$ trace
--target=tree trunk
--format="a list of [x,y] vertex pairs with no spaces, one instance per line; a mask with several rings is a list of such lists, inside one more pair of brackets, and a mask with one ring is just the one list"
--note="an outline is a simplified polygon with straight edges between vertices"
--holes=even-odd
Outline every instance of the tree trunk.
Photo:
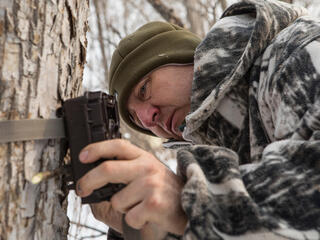
[[186,10],[187,14],[187,18],[190,24],[190,31],[202,37],[204,37],[205,33],[204,30],[203,21],[199,20],[201,19],[200,12],[200,6],[197,0],[185,0],[184,3]]
[[[56,108],[60,106],[62,101],[80,94],[82,77],[85,60],[88,1],[78,0],[0,0],[0,120],[48,118],[54,118]],[[65,193],[61,192],[62,178],[56,178],[35,186],[29,182],[33,175],[39,171],[52,170],[60,166],[63,161],[60,156],[59,140],[38,140],[0,144],[0,240],[15,239],[67,239],[68,222],[64,205]]]

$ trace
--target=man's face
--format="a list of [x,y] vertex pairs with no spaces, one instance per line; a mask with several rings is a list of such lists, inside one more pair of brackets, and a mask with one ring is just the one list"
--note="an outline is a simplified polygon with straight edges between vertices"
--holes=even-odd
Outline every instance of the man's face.
[[166,65],[153,71],[143,78],[133,89],[128,100],[128,110],[132,120],[140,127],[149,130],[159,137],[168,138],[182,139],[182,133],[179,129],[190,109],[191,88],[193,76],[193,65]]

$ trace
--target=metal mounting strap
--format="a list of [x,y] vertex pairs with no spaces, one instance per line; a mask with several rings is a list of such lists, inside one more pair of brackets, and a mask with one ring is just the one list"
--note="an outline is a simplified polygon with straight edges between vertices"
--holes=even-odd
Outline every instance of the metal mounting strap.
[[12,120],[6,120],[0,121],[0,143],[3,143],[19,141],[47,139],[64,138],[65,136],[64,124],[63,119],[58,118],[56,119],[34,119]]

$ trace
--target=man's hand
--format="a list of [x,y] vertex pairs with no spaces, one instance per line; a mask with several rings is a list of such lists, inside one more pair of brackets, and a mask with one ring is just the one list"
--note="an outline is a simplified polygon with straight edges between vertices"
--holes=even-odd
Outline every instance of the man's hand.
[[107,225],[120,233],[123,233],[122,226],[122,214],[114,209],[112,207],[111,203],[106,201],[102,202],[96,203],[90,205],[93,214],[96,219],[107,224]]
[[[104,216],[104,222],[118,230],[123,230],[114,222],[118,221],[117,212],[126,214],[125,219],[128,225],[137,229],[142,229],[150,224],[159,226],[159,228],[172,233],[179,234],[183,234],[187,220],[186,216],[182,209],[180,202],[180,196],[183,185],[182,180],[151,154],[133,145],[126,140],[118,139],[114,139],[89,145],[82,150],[79,156],[81,162],[86,163],[94,162],[102,158],[112,159],[115,157],[119,160],[112,160],[106,161],[90,171],[79,180],[77,184],[77,192],[79,196],[84,197],[90,195],[94,189],[98,189],[108,183],[123,183],[128,185],[111,198],[111,206],[106,204],[105,208],[100,204],[98,209],[104,212],[100,215],[96,213],[95,216]],[[93,212],[97,212],[97,209],[93,208]]]

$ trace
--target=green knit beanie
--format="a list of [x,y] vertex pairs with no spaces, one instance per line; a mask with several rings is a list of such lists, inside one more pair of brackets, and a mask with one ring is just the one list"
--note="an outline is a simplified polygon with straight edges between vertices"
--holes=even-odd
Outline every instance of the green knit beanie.
[[142,129],[131,121],[127,109],[127,101],[132,89],[142,78],[153,70],[163,65],[174,63],[182,64],[187,63],[193,63],[194,59],[194,52],[201,40],[198,36],[176,25],[164,22],[150,22],[141,27],[133,33],[122,39],[113,54],[109,74],[109,85],[111,94],[117,93],[118,97],[119,109],[120,115],[127,124],[134,129],[147,134],[154,135],[149,131]]

